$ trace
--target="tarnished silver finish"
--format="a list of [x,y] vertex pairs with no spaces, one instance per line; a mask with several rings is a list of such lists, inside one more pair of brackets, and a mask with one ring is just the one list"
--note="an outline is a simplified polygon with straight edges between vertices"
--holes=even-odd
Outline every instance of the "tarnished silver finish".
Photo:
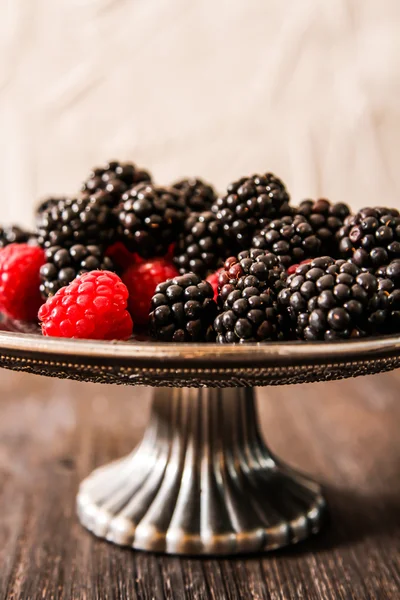
[[332,380],[387,371],[400,367],[400,336],[352,340],[336,343],[290,342],[240,345],[194,344],[177,344],[142,342],[117,343],[53,338],[46,338],[36,334],[9,333],[0,331],[0,367],[36,373],[42,375],[103,383],[177,387],[248,387],[299,383]]
[[400,336],[331,343],[309,343],[293,342],[229,346],[210,344],[166,344],[146,342],[117,343],[51,339],[34,334],[0,332],[0,366],[43,375],[87,381],[132,385],[150,385],[156,388],[151,420],[142,443],[130,456],[97,470],[81,484],[78,499],[78,511],[82,523],[97,535],[116,543],[140,549],[182,554],[229,554],[271,549],[297,542],[320,529],[325,505],[318,485],[281,464],[268,450],[259,433],[255,411],[252,387],[331,380],[386,371],[400,367]]
[[259,433],[252,389],[185,389],[160,389],[155,392],[151,420],[142,443],[130,456],[95,471],[81,485],[78,496],[78,513],[82,523],[95,534],[115,543],[140,549],[178,554],[231,554],[273,549],[302,540],[320,530],[325,504],[318,485],[279,463],[268,450]]

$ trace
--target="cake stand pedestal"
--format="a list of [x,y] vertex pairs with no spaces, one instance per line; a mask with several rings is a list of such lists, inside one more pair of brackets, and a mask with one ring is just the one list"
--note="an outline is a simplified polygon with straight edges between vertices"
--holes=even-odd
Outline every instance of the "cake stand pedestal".
[[274,549],[302,540],[320,529],[325,507],[325,501],[317,484],[281,464],[268,449],[260,434],[252,388],[196,389],[192,388],[160,389],[155,390],[150,421],[142,442],[129,456],[95,471],[81,484],[77,501],[80,520],[93,533],[112,542],[142,550],[181,554],[232,554]]

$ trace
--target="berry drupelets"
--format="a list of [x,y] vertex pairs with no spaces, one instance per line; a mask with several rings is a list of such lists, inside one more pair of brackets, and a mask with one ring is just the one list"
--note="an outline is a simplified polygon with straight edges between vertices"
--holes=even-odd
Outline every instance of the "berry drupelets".
[[272,253],[263,251],[259,249],[253,249],[240,252],[238,256],[228,258],[219,273],[219,302],[221,306],[224,303],[227,297],[234,289],[239,279],[246,275],[251,275],[256,277],[264,287],[272,289],[276,292],[285,287],[286,277],[286,272],[279,260],[277,256]]
[[291,214],[292,210],[289,205],[289,196],[282,181],[269,172],[263,175],[255,175],[249,178],[244,177],[228,186],[226,195],[216,201],[212,209],[217,215],[223,225],[225,236],[230,239],[233,246],[239,249],[249,248],[254,235],[261,230],[271,220],[287,214]]
[[270,288],[266,288],[255,276],[247,275],[239,279],[234,288],[227,296],[223,304],[222,311],[216,318],[214,324],[218,343],[233,343],[260,342],[278,339],[281,318],[276,303],[276,295]]
[[147,326],[149,319],[149,315],[152,298],[158,285],[166,280],[171,279],[179,275],[175,267],[170,261],[162,258],[140,262],[132,265],[122,274],[122,280],[126,286],[129,293],[128,308],[135,324],[139,326]]
[[202,212],[210,210],[216,199],[216,194],[214,188],[209,184],[197,178],[190,178],[186,179],[183,179],[173,184],[172,187],[179,191],[188,214],[192,212]]
[[369,319],[373,330],[378,333],[389,334],[400,332],[400,259],[396,259],[387,265],[379,268],[376,273],[378,280],[378,301],[376,305],[376,310],[370,315]]
[[308,340],[334,340],[367,335],[370,331],[371,327],[369,320],[371,314],[376,308],[377,304],[378,280],[374,275],[362,271],[353,263],[343,260],[335,260],[329,257],[320,257],[315,259],[310,263],[299,266],[294,274],[290,275],[287,280],[287,287],[278,294],[278,302],[287,312],[292,322],[293,327],[298,338]]
[[185,214],[185,209],[179,192],[173,188],[162,188],[149,183],[142,183],[127,191],[122,197],[122,202],[118,209],[118,214],[120,226],[120,239],[130,251],[135,252],[145,258],[165,255],[170,245],[175,242],[179,234],[183,229]]
[[227,260],[219,275],[219,292],[218,301],[221,311],[214,323],[214,327],[217,334],[217,343],[244,343],[249,342],[275,340],[283,334],[284,324],[276,302],[277,292],[285,285],[286,273],[277,256],[254,249],[241,252],[237,258],[233,257]]
[[252,247],[271,252],[277,255],[281,263],[287,268],[292,265],[299,263],[308,258],[320,255],[322,244],[320,238],[315,234],[313,229],[309,222],[301,215],[296,215],[292,216],[285,216],[280,219],[273,220],[260,232],[253,237]]
[[217,301],[219,292],[219,276],[223,269],[221,268],[214,272],[209,275],[206,279],[206,281],[210,283],[213,289],[214,293],[214,300]]
[[275,219],[268,223],[263,230],[254,236],[252,246],[273,252],[278,255],[283,265],[289,267],[310,258],[327,255],[339,258],[339,251],[337,237],[337,233],[350,213],[349,208],[344,203],[332,204],[327,200],[321,199],[316,201],[308,200],[303,201],[295,210],[295,214],[283,216],[279,219]]
[[45,260],[45,255],[43,250],[39,247],[22,243],[20,244],[11,244],[0,250],[0,310],[13,319],[25,321],[35,321],[37,317],[37,312],[42,302],[39,290],[40,279],[39,278],[39,271]]
[[121,162],[113,160],[100,167],[95,167],[92,171],[82,187],[82,191],[91,194],[101,190],[105,190],[111,195],[113,206],[117,206],[121,198],[122,194],[135,185],[139,183],[151,181],[151,175],[145,170],[138,167],[133,163],[125,162]]
[[343,225],[345,220],[350,214],[350,209],[345,203],[332,203],[325,199],[320,199],[316,201],[305,200],[295,209],[297,214],[303,216],[311,226],[315,236],[320,240],[321,245],[320,252],[320,257],[325,255],[339,258],[339,250],[337,237],[337,233]]
[[36,209],[36,216],[39,215],[47,210],[57,206],[60,202],[65,202],[69,199],[65,196],[50,196],[41,200]]
[[356,214],[346,218],[343,227],[338,231],[339,249],[342,256],[349,259],[360,268],[375,269],[383,265],[387,265],[393,259],[400,258],[400,213],[395,209],[377,207],[375,208],[364,208]]
[[45,248],[57,245],[66,248],[76,244],[109,246],[115,240],[117,220],[111,208],[111,196],[107,192],[101,191],[89,196],[83,196],[79,198],[60,200],[56,203],[51,203],[38,213],[37,220],[38,240],[40,245]]
[[193,273],[189,273],[169,280],[157,286],[156,292],[151,301],[150,332],[154,338],[161,341],[184,342],[197,342],[212,341],[214,334],[212,327],[217,311],[217,306],[213,298],[214,294],[212,287],[208,282],[202,281],[200,277]]
[[193,213],[185,220],[184,227],[184,231],[177,243],[174,252],[174,262],[180,273],[194,272],[203,278],[223,265],[224,260],[229,254],[229,249],[223,234],[222,224],[210,210],[202,213]]
[[54,294],[63,287],[68,285],[78,276],[84,273],[96,270],[102,270],[115,271],[114,266],[110,258],[105,256],[104,252],[100,247],[93,245],[86,246],[78,244],[68,248],[57,246],[53,246],[47,249],[45,253],[45,262],[40,270],[40,291],[44,299]]
[[128,292],[126,287],[115,273],[104,271],[92,271],[77,278],[69,285],[61,289],[40,308],[39,314],[43,335],[48,336],[102,340],[127,339],[132,335],[132,318],[127,310]]
[[32,233],[25,230],[16,225],[12,226],[4,227],[0,227],[0,248],[3,248],[10,244],[16,243],[18,244],[25,243],[36,244],[36,236]]

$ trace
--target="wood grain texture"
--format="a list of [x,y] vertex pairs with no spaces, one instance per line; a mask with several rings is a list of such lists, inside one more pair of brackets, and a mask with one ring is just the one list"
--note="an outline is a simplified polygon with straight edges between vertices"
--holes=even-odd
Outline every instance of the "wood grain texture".
[[275,600],[398,599],[400,595],[400,440],[398,433],[400,372],[346,381],[263,390],[259,404],[263,428],[271,446],[281,458],[311,474],[324,483],[331,513],[331,523],[320,536],[293,549],[249,558],[202,560],[151,555],[123,550],[97,540],[81,528],[76,518],[74,505],[78,484],[93,468],[128,452],[139,439],[147,417],[150,391],[142,388],[120,388],[54,380],[1,371],[0,424],[0,599],[127,600],[140,599],[219,600],[232,599]]
[[323,195],[361,207],[383,198],[388,206],[399,204],[400,122],[398,104],[400,89],[400,3],[396,0],[338,0],[330,3],[317,0],[262,0],[218,2],[211,0],[32,0],[0,2],[0,124],[3,142],[0,148],[0,201],[3,221],[33,222],[31,210],[40,195],[75,193],[91,167],[110,158],[131,159],[152,170],[158,183],[165,184],[187,175],[201,175],[213,181],[220,190],[240,176],[271,169],[284,179],[296,202],[305,197]]

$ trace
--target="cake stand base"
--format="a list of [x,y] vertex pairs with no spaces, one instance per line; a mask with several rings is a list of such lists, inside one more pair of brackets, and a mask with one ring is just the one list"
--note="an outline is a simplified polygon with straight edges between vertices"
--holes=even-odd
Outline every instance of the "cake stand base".
[[319,485],[282,464],[269,451],[259,432],[253,390],[249,388],[159,388],[155,390],[150,422],[141,443],[129,456],[96,470],[81,484],[77,500],[78,513],[82,524],[96,535],[113,543],[141,550],[187,555],[225,555],[269,550],[296,543],[319,531],[325,511],[325,503]]

